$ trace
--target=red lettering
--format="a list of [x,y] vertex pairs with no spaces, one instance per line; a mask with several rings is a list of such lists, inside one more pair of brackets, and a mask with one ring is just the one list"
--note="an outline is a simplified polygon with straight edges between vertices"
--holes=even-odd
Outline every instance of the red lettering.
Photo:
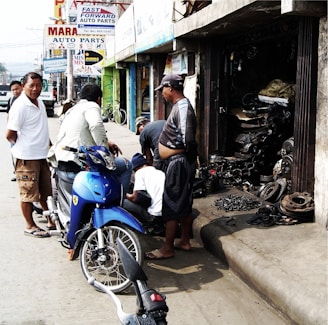
[[51,36],[76,36],[77,34],[77,28],[75,27],[59,27],[48,26],[48,35]]
[[77,5],[76,0],[73,0],[73,1],[69,9],[73,9],[71,8],[77,9]]

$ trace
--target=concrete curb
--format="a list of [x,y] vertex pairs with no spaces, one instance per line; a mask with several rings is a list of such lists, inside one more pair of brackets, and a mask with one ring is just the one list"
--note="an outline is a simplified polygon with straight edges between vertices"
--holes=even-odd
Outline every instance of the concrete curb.
[[270,261],[255,253],[240,241],[235,239],[233,235],[228,235],[221,238],[221,242],[219,246],[221,246],[229,266],[237,274],[250,286],[256,290],[264,299],[275,306],[286,316],[299,324],[326,324],[326,310],[322,303],[318,298],[313,296],[307,291],[284,270]]
[[310,324],[318,324],[322,325],[327,324],[327,306],[319,297],[310,292],[287,271],[280,265],[275,264],[270,258],[270,254],[267,259],[249,247],[243,241],[242,235],[235,233],[230,233],[230,229],[225,228],[225,226],[217,223],[212,223],[205,215],[208,211],[200,212],[199,216],[194,220],[193,227],[194,238],[221,260],[226,263],[233,272],[237,274],[240,278],[260,295],[265,300],[276,308],[287,318],[294,323],[307,325]]

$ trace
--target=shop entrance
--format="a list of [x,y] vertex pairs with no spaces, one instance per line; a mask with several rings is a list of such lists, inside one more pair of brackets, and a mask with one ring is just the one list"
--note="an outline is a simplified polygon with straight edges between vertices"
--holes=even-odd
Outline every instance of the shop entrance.
[[[275,24],[220,40],[221,46],[217,53],[218,85],[215,92],[216,111],[211,113],[216,115],[217,150],[210,153],[210,160],[219,162],[220,168],[225,178],[225,182],[231,185],[241,185],[247,183],[250,187],[259,185],[263,179],[269,180],[269,176],[275,177],[274,173],[284,173],[288,179],[290,188],[291,166],[293,159],[292,152],[283,152],[284,145],[293,143],[293,138],[295,107],[295,91],[297,68],[298,24],[297,18]],[[281,169],[281,160],[288,154],[283,167]],[[275,170],[279,164],[280,168]]]

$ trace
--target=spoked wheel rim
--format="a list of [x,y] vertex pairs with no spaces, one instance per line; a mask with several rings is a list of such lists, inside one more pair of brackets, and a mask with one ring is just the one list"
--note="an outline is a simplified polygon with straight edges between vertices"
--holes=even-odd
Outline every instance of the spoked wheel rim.
[[82,270],[86,278],[92,277],[96,280],[107,286],[114,292],[119,292],[129,287],[131,283],[125,274],[116,243],[116,239],[119,237],[124,244],[140,265],[142,262],[142,256],[140,243],[135,233],[129,229],[118,226],[107,226],[102,229],[104,244],[104,250],[99,249],[99,243],[97,230],[93,231],[86,240],[81,248],[80,255],[80,261]]

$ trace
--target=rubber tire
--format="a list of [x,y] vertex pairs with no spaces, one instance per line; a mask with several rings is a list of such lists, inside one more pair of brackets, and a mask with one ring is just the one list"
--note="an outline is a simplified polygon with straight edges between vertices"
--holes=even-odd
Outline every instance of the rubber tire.
[[120,125],[124,125],[126,123],[127,117],[126,111],[123,109],[119,109],[119,113],[114,113],[114,117],[115,123],[119,124]]
[[270,202],[275,203],[278,196],[280,192],[280,184],[276,182],[269,182],[262,188],[259,194],[260,198],[264,199],[266,201]]
[[87,279],[92,277],[106,286],[115,293],[119,293],[127,288],[131,285],[131,281],[127,277],[124,271],[119,255],[118,247],[115,242],[115,238],[120,238],[140,265],[142,265],[143,259],[142,249],[140,241],[136,233],[126,226],[119,224],[117,225],[113,224],[102,228],[103,236],[105,233],[105,253],[106,259],[104,262],[97,259],[99,258],[97,245],[98,243],[97,230],[92,231],[85,241],[83,243],[80,250],[80,263],[83,274]]

